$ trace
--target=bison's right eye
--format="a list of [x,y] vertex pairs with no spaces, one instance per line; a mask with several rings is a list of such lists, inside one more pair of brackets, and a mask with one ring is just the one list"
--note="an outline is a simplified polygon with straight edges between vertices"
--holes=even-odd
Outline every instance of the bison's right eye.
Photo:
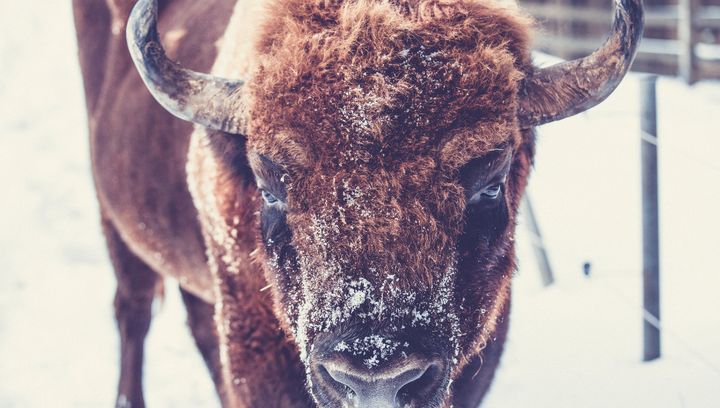
[[265,207],[280,210],[285,210],[285,203],[274,194],[263,188],[261,188],[260,191],[262,197],[265,205]]
[[265,190],[261,190],[261,194],[263,199],[267,205],[273,205],[279,203],[279,200],[271,193]]

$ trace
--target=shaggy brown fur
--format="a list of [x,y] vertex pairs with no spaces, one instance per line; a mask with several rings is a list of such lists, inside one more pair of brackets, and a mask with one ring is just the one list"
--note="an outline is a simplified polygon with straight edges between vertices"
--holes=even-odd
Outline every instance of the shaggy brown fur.
[[[455,1],[392,2],[388,1],[332,2],[283,1],[275,3],[258,45],[258,67],[251,83],[249,144],[251,151],[282,165],[288,206],[287,222],[293,240],[268,244],[269,253],[280,263],[268,274],[279,298],[277,314],[286,317],[304,355],[319,333],[345,331],[331,315],[339,310],[350,315],[345,322],[355,322],[354,311],[348,311],[346,293],[362,282],[367,282],[378,298],[383,297],[385,310],[361,321],[364,327],[384,328],[394,318],[398,327],[409,318],[401,311],[428,310],[436,343],[448,340],[459,361],[454,367],[454,376],[485,346],[503,306],[514,264],[513,239],[515,214],[531,158],[532,140],[522,139],[516,120],[518,83],[530,68],[527,19],[485,3]],[[504,227],[477,243],[468,233],[465,190],[457,178],[463,165],[498,148],[515,152],[513,175],[508,179]],[[447,283],[454,293],[449,308],[423,304],[418,298],[437,298]],[[408,294],[417,294],[418,300],[408,302]],[[261,175],[260,161],[253,168]],[[449,276],[457,266],[457,276]]]
[[[362,339],[378,332],[392,341],[392,355],[419,350],[448,357],[446,369],[454,381],[451,391],[426,402],[428,406],[472,406],[488,388],[502,348],[514,261],[514,220],[533,157],[533,133],[520,130],[517,121],[518,85],[530,73],[527,17],[481,0],[386,1],[382,0],[333,1],[275,0],[269,7],[254,52],[247,98],[249,131],[246,138],[197,129],[189,142],[191,128],[166,114],[152,100],[128,62],[123,37],[102,30],[124,24],[131,1],[107,0],[111,8],[97,11],[100,21],[90,19],[88,1],[74,0],[90,114],[94,173],[112,254],[134,262],[116,262],[120,285],[143,278],[148,270],[177,278],[187,291],[193,329],[227,406],[270,407],[311,406],[311,396],[333,406],[339,404],[314,381],[314,358],[337,347],[339,339]],[[168,51],[185,66],[207,71],[215,56],[214,43],[225,29],[234,1],[176,0],[162,6],[160,25]],[[488,211],[470,208],[463,176],[474,160],[498,168],[507,157],[512,161],[500,204]],[[120,383],[120,394],[135,407],[142,405],[139,368],[144,331],[128,336],[121,330],[124,360],[133,360]],[[284,211],[261,206],[256,183],[287,203]],[[193,307],[200,299],[215,305],[215,328],[205,317],[207,313]],[[150,311],[144,307],[128,319],[144,327]],[[227,56],[217,71],[247,63]],[[361,358],[382,367],[386,356],[373,363],[372,351],[360,350]],[[120,297],[147,299],[147,293],[119,293]],[[225,38],[221,53],[243,38]],[[484,347],[486,365],[479,366]]]

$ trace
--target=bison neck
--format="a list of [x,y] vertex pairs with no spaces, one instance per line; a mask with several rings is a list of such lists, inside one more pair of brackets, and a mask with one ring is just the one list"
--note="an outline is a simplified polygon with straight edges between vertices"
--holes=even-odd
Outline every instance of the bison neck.
[[506,340],[509,327],[509,317],[511,300],[509,295],[502,314],[498,321],[496,330],[486,348],[467,365],[458,379],[454,382],[453,403],[453,407],[464,408],[475,408],[479,406],[489,390],[500,362]]
[[[133,252],[160,274],[177,279],[184,288],[208,302],[215,302],[213,284],[207,263],[206,250],[195,205],[189,192],[186,167],[192,125],[176,119],[157,104],[146,90],[128,55],[124,31],[130,7],[134,2],[114,1],[113,30],[102,47],[105,53],[101,61],[85,52],[95,46],[81,44],[81,65],[85,74],[90,120],[90,135],[93,171],[102,215],[112,223]],[[159,19],[159,29],[169,56],[189,68],[203,72],[214,71],[233,77],[245,75],[250,68],[247,61],[253,42],[250,27],[256,27],[265,0],[209,0],[201,2],[190,0],[174,0],[164,4]],[[233,47],[222,47],[226,40],[232,43]],[[97,30],[107,30],[105,21]],[[89,41],[85,36],[80,41]]]
[[[88,98],[93,173],[103,217],[110,221],[133,252],[160,274],[177,279],[188,290],[207,301],[213,302],[212,286],[196,209],[189,193],[185,168],[192,125],[178,120],[161,108],[146,90],[129,57],[124,31],[129,2],[113,1],[113,23],[98,18],[98,27],[80,27],[80,31],[97,32],[114,27],[105,37],[87,36],[80,37],[81,63],[85,77],[86,94]],[[217,48],[209,45],[221,40],[235,4],[235,0],[174,0],[164,4],[159,23],[164,43],[171,57],[194,70],[209,71],[217,56]],[[102,44],[85,44],[89,41],[101,41]],[[89,51],[104,50],[94,54]]]

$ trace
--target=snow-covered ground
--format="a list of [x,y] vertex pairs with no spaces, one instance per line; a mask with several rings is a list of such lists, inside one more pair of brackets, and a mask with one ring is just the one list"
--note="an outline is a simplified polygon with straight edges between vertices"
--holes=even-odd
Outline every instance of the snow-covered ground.
[[[662,243],[663,359],[649,364],[641,363],[640,267],[641,263],[638,92],[637,76],[629,78],[607,102],[587,114],[543,127],[539,142],[536,171],[531,181],[531,193],[556,275],[556,286],[542,288],[524,225],[519,228],[521,269],[516,280],[509,347],[486,407],[654,407],[720,407],[720,269],[717,262],[720,195],[720,83],[702,83],[690,89],[674,80],[662,79],[659,84]],[[67,1],[24,2],[0,0],[2,36],[0,40],[0,293],[0,407],[111,407],[117,374],[117,340],[112,314],[113,276],[102,240],[89,168],[84,106],[70,7]],[[184,325],[184,313],[177,293],[169,288],[167,302],[158,312],[148,340],[146,367],[146,397],[150,407],[212,407],[218,404],[206,371]],[[593,277],[585,279],[580,268],[586,260],[593,264]]]

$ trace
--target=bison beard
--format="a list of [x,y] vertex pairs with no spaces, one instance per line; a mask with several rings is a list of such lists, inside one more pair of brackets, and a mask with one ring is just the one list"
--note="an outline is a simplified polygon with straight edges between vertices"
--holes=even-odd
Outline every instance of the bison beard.
[[[102,211],[115,235],[109,247],[126,245],[157,274],[179,277],[193,305],[192,293],[215,305],[214,327],[205,317],[191,323],[226,406],[393,406],[432,407],[477,405],[487,391],[501,354],[507,323],[511,277],[515,269],[514,236],[517,210],[535,154],[533,127],[592,107],[610,94],[629,67],[642,27],[641,4],[635,0],[619,2],[613,32],[605,45],[587,58],[543,69],[533,67],[530,60],[530,19],[517,10],[478,0],[270,0],[252,50],[246,53],[233,35],[248,34],[249,3],[237,2],[212,72],[227,77],[249,65],[246,82],[193,72],[166,58],[157,29],[157,0],[140,0],[127,21],[128,1],[109,0],[115,26],[128,22],[127,39],[140,76],[158,102],[177,117],[198,124],[190,140],[179,138],[166,146],[187,153],[187,168],[171,174],[185,179],[179,188],[159,194],[156,187],[112,182],[136,153],[94,163]],[[111,198],[129,196],[124,188],[171,202],[191,199],[196,211],[179,220],[161,213],[139,232],[133,213],[153,212],[156,208]],[[94,157],[105,157],[124,129],[93,127]],[[128,374],[123,366],[120,392],[126,402],[143,405],[136,365]],[[189,263],[153,249],[157,242],[205,252],[206,258]],[[174,224],[200,225],[189,234],[202,234],[202,244],[193,247],[186,236],[176,238]],[[120,116],[102,103],[89,101],[93,119]],[[185,2],[179,0],[163,5],[168,25]],[[161,137],[174,129],[153,123],[140,129]],[[146,156],[160,161],[164,151],[150,145]],[[214,7],[187,3],[209,15]],[[88,79],[88,96],[100,95]],[[123,352],[123,359],[138,359],[137,352]],[[126,173],[134,176],[148,170],[141,166]],[[152,263],[158,253],[170,261]],[[84,0],[75,0],[76,11],[84,8]],[[226,8],[233,1],[213,0]],[[143,334],[128,340],[142,343]]]

